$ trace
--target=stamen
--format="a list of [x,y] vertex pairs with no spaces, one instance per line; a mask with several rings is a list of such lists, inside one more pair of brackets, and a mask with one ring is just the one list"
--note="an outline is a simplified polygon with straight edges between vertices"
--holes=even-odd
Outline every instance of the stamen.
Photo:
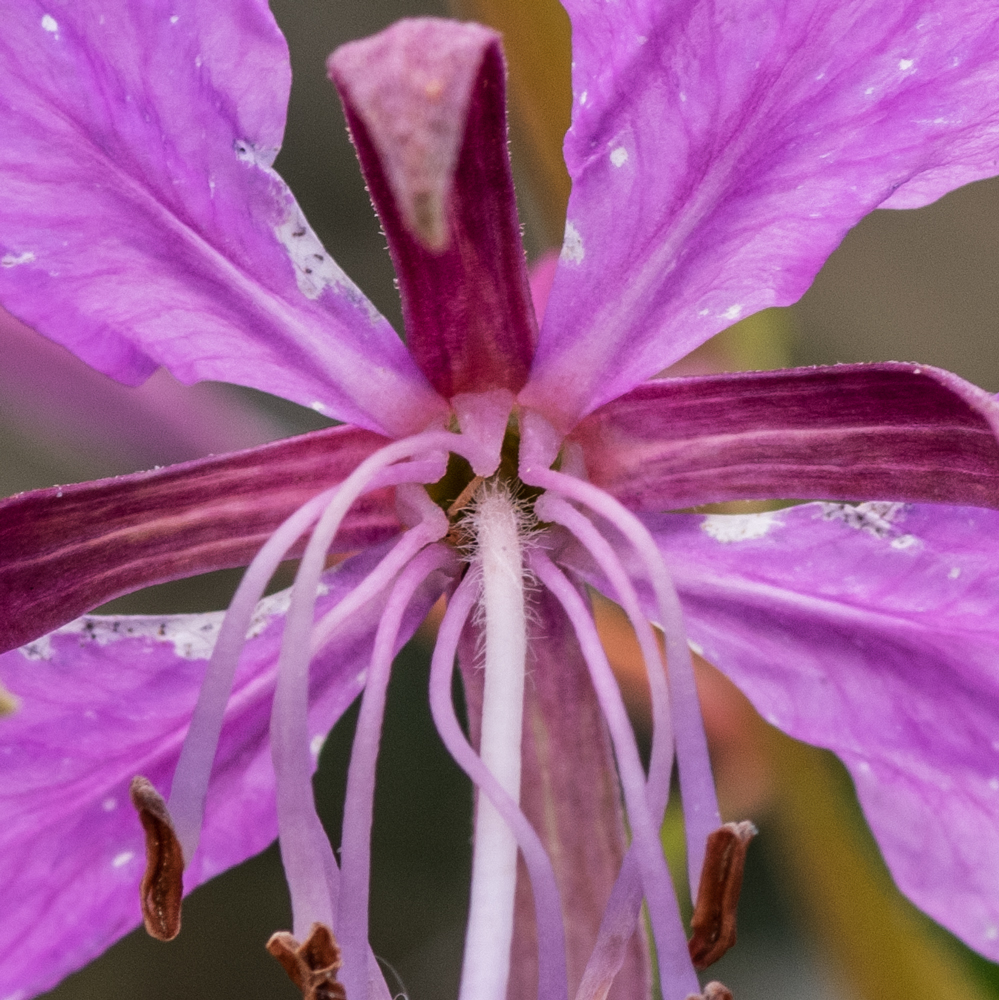
[[407,458],[440,451],[442,458],[450,450],[466,456],[474,467],[488,461],[479,443],[444,431],[429,431],[391,443],[363,461],[342,484],[321,516],[302,557],[293,588],[283,636],[271,722],[271,746],[276,775],[276,791],[280,847],[292,903],[294,932],[300,936],[315,922],[332,925],[333,912],[329,894],[314,875],[321,870],[325,839],[314,808],[307,726],[309,665],[311,660],[313,623],[318,586],[327,552],[344,516],[358,496],[378,483],[378,477],[386,467]]
[[347,996],[344,987],[337,979],[337,973],[342,964],[340,950],[330,928],[316,922],[311,929],[308,937],[302,945],[288,932],[276,932],[267,943],[266,948],[281,964],[294,984],[301,990],[304,1000],[346,1000]]
[[[527,623],[524,603],[523,566],[520,538],[520,516],[504,486],[484,487],[478,496],[473,521],[482,585],[482,606],[485,620],[485,668],[480,748],[481,759],[515,803],[519,802]],[[515,899],[517,845],[515,836],[487,796],[479,796],[476,809],[471,898],[460,996],[472,1000],[506,1000]]]
[[[438,631],[438,637],[431,664],[430,687],[430,706],[434,721],[443,742],[451,755],[484,795],[488,797],[514,834],[529,874],[534,902],[538,938],[539,1000],[562,1000],[568,993],[565,942],[560,895],[551,862],[539,837],[523,813],[468,743],[456,716],[451,696],[451,686],[456,653],[462,630],[479,596],[479,580],[470,572],[452,595]],[[484,947],[491,954],[495,945],[488,940]],[[466,938],[466,964],[472,958]],[[476,1000],[475,996],[462,992],[463,1000]]]
[[[633,838],[632,851],[636,857],[648,906],[664,990],[688,990],[698,985],[687,952],[687,943],[671,879],[658,836],[660,821],[652,815],[646,795],[646,782],[633,732],[617,684],[598,635],[595,624],[578,592],[542,551],[535,551],[530,554],[530,562],[539,579],[562,605],[574,629],[612,738]],[[633,920],[637,920],[638,906],[633,911]]]
[[587,506],[619,530],[634,548],[653,590],[666,643],[671,707],[684,812],[691,891],[699,884],[708,835],[721,823],[680,602],[664,560],[651,534],[638,518],[609,494],[587,482],[547,468],[556,457],[558,434],[537,414],[525,412],[521,414],[520,476],[523,482],[554,492]]
[[587,518],[559,497],[545,493],[536,501],[535,509],[539,519],[556,522],[567,528],[589,552],[611,584],[634,629],[644,661],[650,689],[653,717],[653,734],[648,782],[647,798],[658,805],[651,812],[660,826],[668,799],[673,759],[673,736],[670,715],[670,701],[663,661],[651,625],[641,609],[636,591],[613,547]]
[[276,569],[292,546],[318,517],[337,492],[335,486],[314,497],[286,519],[271,536],[254,558],[245,572],[224,618],[200,689],[199,696],[175,771],[171,788],[170,807],[186,861],[192,857],[200,839],[206,795],[225,712],[231,693],[234,676],[255,609]]
[[180,844],[163,798],[146,778],[137,775],[131,782],[130,796],[145,831],[147,864],[140,888],[141,907],[146,930],[152,937],[165,941],[173,940],[181,930],[181,904],[183,893],[182,876],[184,862]]
[[457,563],[451,549],[435,545],[415,557],[401,573],[386,603],[376,635],[351,755],[345,800],[341,854],[341,887],[337,920],[345,958],[344,985],[350,996],[364,997],[368,978],[368,913],[370,866],[370,845],[376,768],[387,687],[403,617],[417,588],[434,572],[449,566],[456,571]]
[[424,489],[417,489],[410,499],[419,504],[418,508],[423,520],[407,531],[393,548],[370,574],[316,624],[312,634],[312,656],[322,649],[334,633],[348,618],[385,588],[402,568],[425,546],[442,538],[446,535],[450,527],[447,517],[429,498]]
[[724,955],[736,942],[736,915],[748,845],[757,832],[756,827],[749,821],[738,823],[728,823],[712,833],[708,839],[705,861],[698,890],[696,906],[691,922],[693,934],[689,943],[689,954],[696,968],[701,972]]

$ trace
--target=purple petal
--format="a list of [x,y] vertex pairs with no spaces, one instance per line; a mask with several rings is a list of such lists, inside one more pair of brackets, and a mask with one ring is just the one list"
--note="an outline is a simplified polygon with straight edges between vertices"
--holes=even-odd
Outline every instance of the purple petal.
[[766,514],[735,516],[648,515],[645,519],[672,565],[682,598],[688,627],[704,656],[727,673],[747,694],[765,718],[794,737],[834,750],[851,771],[863,809],[898,885],[916,904],[984,955],[999,959],[999,677],[995,665],[999,640],[999,580],[995,577],[999,513],[971,508],[876,503],[853,505],[811,504]]
[[[0,756],[4,761],[4,779],[0,795],[0,878],[5,886],[0,931],[0,995],[26,997],[47,988],[95,956],[140,922],[138,884],[144,865],[143,834],[128,800],[128,783],[136,772],[144,773],[162,792],[168,788],[221,613],[190,616],[82,619],[25,648],[0,655],[0,679],[21,701],[21,708],[0,725]],[[267,733],[283,614],[288,592],[266,599],[241,663],[218,750],[201,844],[185,873],[185,891],[264,848],[276,835],[273,775]],[[315,760],[324,735],[361,689],[382,602],[375,601],[351,620],[350,631],[327,646],[314,663],[310,725]],[[382,552],[371,550],[326,575],[329,591],[318,602],[325,612],[369,572]],[[399,645],[411,635],[439,592],[421,592],[406,620]]]
[[505,68],[496,33],[477,25],[428,18],[402,21],[376,36],[340,47],[329,61],[330,74],[342,96],[352,136],[396,266],[409,348],[421,369],[443,396],[501,388],[519,391],[526,379],[537,338],[509,164],[505,107]]
[[31,330],[0,309],[0,348],[4,361],[0,371],[0,399],[3,403],[4,418],[28,439],[49,450],[74,467],[100,462],[106,472],[127,472],[156,464],[165,465],[260,444],[279,436],[277,427],[223,386],[208,383],[192,388],[182,386],[162,369],[141,387],[126,387],[94,371],[69,352]]
[[653,380],[598,409],[578,426],[572,436],[584,446],[587,471],[592,481],[636,511],[659,511],[735,499],[797,498],[886,499],[999,507],[999,406],[991,396],[951,374],[926,366],[889,363]]
[[[0,626],[0,649],[11,649],[119,595],[141,587],[215,569],[245,565],[283,519],[316,494],[347,477],[359,463],[386,443],[380,436],[352,427],[338,427],[296,437],[231,455],[208,458],[160,470],[89,483],[34,491],[0,502],[0,600],[6,611]],[[365,495],[353,506],[336,539],[335,551],[349,551],[380,541],[399,529],[392,490],[384,488]]]
[[0,298],[11,312],[103,372],[134,385],[164,364],[183,382],[212,379],[246,384],[309,405],[330,416],[394,434],[422,429],[443,408],[390,327],[322,249],[283,182],[270,167],[281,143],[290,78],[285,44],[263,0],[226,0],[208,5],[191,0],[137,0],[105,6],[64,1],[1,0],[0,62],[4,95],[0,110],[0,264]]
[[999,26],[993,5],[983,0],[910,0],[890,5],[870,0],[845,5],[837,0],[804,0],[791,4],[767,0],[637,0],[627,3],[567,0],[573,27],[575,104],[565,149],[573,186],[562,258],[525,401],[567,430],[580,416],[635,386],[739,318],[798,298],[850,227],[877,206],[914,207],[997,170]]

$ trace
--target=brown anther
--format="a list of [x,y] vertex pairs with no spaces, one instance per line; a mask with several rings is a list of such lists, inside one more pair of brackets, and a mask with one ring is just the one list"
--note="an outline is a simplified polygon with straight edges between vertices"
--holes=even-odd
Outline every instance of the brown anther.
[[[749,821],[738,823],[727,823],[709,835],[694,912],[691,922],[692,936],[688,944],[690,956],[695,968],[702,971],[723,956],[736,943],[736,922],[737,906],[742,884],[746,852],[750,841],[757,833],[756,827]],[[717,993],[718,1000],[732,996],[719,984],[710,984],[725,992]],[[716,1000],[705,992],[706,1000]]]
[[323,924],[314,923],[305,942],[301,944],[288,932],[278,932],[272,935],[265,947],[281,964],[294,984],[301,990],[304,1000],[347,1000],[343,985],[335,977],[342,964],[340,949],[330,929]]
[[718,981],[712,981],[706,985],[703,992],[699,994],[690,994],[685,1000],[733,1000],[733,996],[730,990]]
[[138,813],[145,832],[147,865],[140,887],[140,902],[146,930],[152,937],[165,941],[173,940],[180,931],[183,888],[182,879],[184,864],[183,854],[164,800],[148,780],[141,776],[135,776],[130,787],[130,797]]

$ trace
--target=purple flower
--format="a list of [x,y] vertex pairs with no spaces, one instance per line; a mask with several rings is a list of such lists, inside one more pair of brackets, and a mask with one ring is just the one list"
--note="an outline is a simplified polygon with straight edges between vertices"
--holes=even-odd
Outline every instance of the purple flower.
[[[250,450],[101,482],[38,491],[3,502],[0,524],[1,658],[0,783],[0,998],[24,998],[49,986],[135,925],[144,841],[128,793],[145,823],[149,858],[141,895],[147,928],[165,938],[177,932],[181,866],[185,891],[279,838],[292,897],[295,936],[277,935],[270,945],[306,995],[388,996],[366,941],[371,802],[385,688],[392,657],[442,592],[449,599],[432,666],[430,701],[443,740],[480,789],[462,997],[563,997],[643,996],[648,972],[636,920],[646,900],[666,998],[701,994],[694,972],[727,946],[747,825],[720,825],[689,661],[688,643],[729,674],[775,725],[841,755],[900,888],[981,953],[999,958],[999,705],[993,541],[999,528],[999,411],[991,397],[943,371],[901,363],[646,381],[737,318],[799,297],[848,228],[873,207],[914,207],[997,170],[999,23],[981,0],[909,3],[573,1],[575,110],[565,152],[573,183],[562,255],[539,331],[531,304],[506,152],[502,60],[496,35],[476,26],[421,19],[337,51],[329,64],[400,279],[406,345],[326,254],[271,165],[280,143],[289,78],[284,42],[260,0],[92,2],[1,0],[0,302],[16,316],[118,380],[137,384],[161,365],[183,380],[219,379],[277,392],[346,425]],[[646,658],[656,731],[646,774],[584,599],[586,582],[620,603],[633,621]],[[251,563],[227,615],[76,618],[111,597],[156,582]],[[363,690],[338,870],[312,805],[310,778],[321,736]],[[676,753],[697,909],[689,951],[657,838]],[[668,512],[737,497],[823,500],[763,515],[701,516]],[[474,750],[455,719],[449,691],[457,651],[471,709]],[[290,553],[303,556],[293,591],[259,600],[275,566]],[[531,875],[537,948],[514,888],[518,848]],[[649,622],[665,629],[668,679]],[[622,795],[632,838],[626,850],[619,805]],[[355,553],[327,572],[328,553]]]

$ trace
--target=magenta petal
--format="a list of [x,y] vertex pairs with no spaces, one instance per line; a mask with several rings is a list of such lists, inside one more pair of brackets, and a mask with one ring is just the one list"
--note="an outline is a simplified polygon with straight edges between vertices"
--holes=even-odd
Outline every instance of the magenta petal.
[[663,511],[734,499],[892,499],[999,507],[999,407],[993,397],[948,372],[926,366],[890,363],[652,380],[600,408],[582,421],[571,436],[583,445],[589,478],[634,511]]
[[329,60],[330,75],[341,93],[354,142],[396,266],[409,350],[437,390],[445,396],[503,388],[516,392],[525,382],[537,339],[509,163],[505,109],[505,69],[496,33],[477,25],[428,18],[402,21],[376,36],[340,47]]
[[[0,914],[0,996],[28,996],[50,987],[139,923],[138,883],[144,867],[143,834],[128,800],[128,782],[137,771],[148,776],[160,791],[167,791],[221,613],[190,616],[82,619],[25,648],[0,655],[0,680],[21,699],[21,708],[0,725],[0,758],[4,760],[0,804],[0,880],[4,886],[4,905]],[[185,874],[185,891],[264,848],[276,835],[273,773],[268,742],[268,725],[286,593],[265,600],[238,673],[218,751],[201,844]],[[314,758],[326,732],[360,691],[382,605],[377,601],[352,618],[349,633],[333,641],[314,662],[310,721]],[[326,575],[329,592],[318,600],[325,612],[370,571],[381,552],[371,550]],[[406,617],[400,644],[410,636],[439,593],[424,590]]]
[[768,720],[795,737],[834,750],[851,771],[863,809],[899,887],[919,906],[981,953],[999,960],[999,672],[999,580],[996,576],[999,513],[971,508],[892,504],[809,504],[767,514],[736,516],[646,516],[676,576],[690,633],[705,657],[730,675]]
[[286,46],[263,0],[225,0],[207,5],[193,0],[136,0],[108,5],[1,0],[0,72],[5,83],[0,112],[0,300],[14,314],[100,370],[133,384],[164,364],[183,382],[212,379],[251,385],[380,432],[399,433],[422,429],[442,406],[392,330],[322,249],[287,188],[270,166],[281,143],[290,78]]
[[567,430],[580,416],[653,375],[732,322],[762,308],[795,302],[851,226],[878,205],[912,208],[972,180],[997,174],[996,135],[999,120],[995,83],[999,69],[999,25],[993,4],[979,0],[910,0],[890,5],[870,0],[845,5],[837,0],[689,0],[618,3],[566,0],[573,27],[575,111],[564,149],[573,184],[561,262],[525,401]]
[[[359,463],[386,443],[380,436],[353,427],[338,427],[292,438],[231,455],[203,459],[159,470],[77,485],[40,490],[0,501],[0,600],[6,611],[0,627],[0,649],[11,649],[118,595],[152,584],[216,569],[246,564],[284,518],[322,490],[345,479]],[[350,551],[381,540],[399,529],[392,490],[385,488],[368,493],[355,504],[336,538],[335,551]]]

